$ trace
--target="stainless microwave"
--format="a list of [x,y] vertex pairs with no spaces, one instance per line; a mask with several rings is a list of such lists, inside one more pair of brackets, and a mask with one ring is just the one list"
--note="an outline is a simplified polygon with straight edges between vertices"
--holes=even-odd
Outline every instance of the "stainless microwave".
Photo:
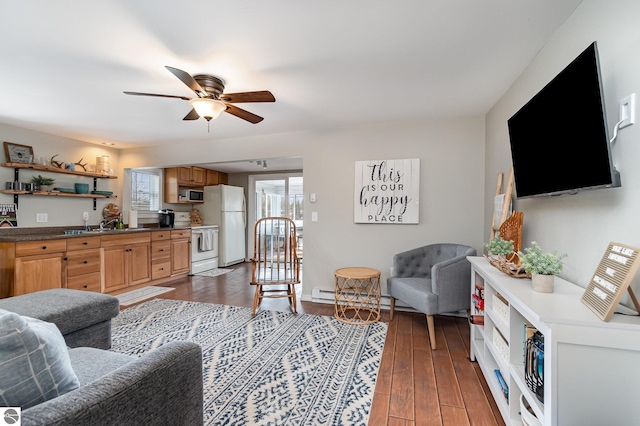
[[179,195],[180,201],[187,202],[204,202],[204,192],[201,190],[193,190],[187,189],[189,190],[180,190]]

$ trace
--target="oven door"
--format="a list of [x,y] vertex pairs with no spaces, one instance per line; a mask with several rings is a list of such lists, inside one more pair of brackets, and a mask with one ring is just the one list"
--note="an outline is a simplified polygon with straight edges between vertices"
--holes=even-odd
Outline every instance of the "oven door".
[[218,257],[218,228],[206,228],[204,229],[192,229],[191,252],[191,261],[196,262]]

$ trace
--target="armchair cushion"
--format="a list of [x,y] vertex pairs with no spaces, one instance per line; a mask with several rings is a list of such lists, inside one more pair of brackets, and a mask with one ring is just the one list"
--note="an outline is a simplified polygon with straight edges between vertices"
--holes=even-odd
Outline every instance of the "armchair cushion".
[[64,338],[55,324],[49,323],[33,318],[21,316],[15,313],[0,309],[0,406],[20,406],[25,409],[79,388],[79,381],[71,365]]
[[436,295],[430,291],[431,285],[431,279],[425,278],[413,278],[409,277],[401,278],[396,278],[392,277],[387,280],[387,292],[397,299],[408,302],[413,308],[421,312],[433,312],[437,311],[438,303],[438,299]]

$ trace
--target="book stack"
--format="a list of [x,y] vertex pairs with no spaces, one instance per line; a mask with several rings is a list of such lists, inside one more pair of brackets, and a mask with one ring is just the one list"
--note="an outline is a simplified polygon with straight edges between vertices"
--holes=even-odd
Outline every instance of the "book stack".
[[484,326],[484,287],[476,283],[474,293],[472,297],[474,307],[473,314],[469,318],[470,324],[480,325]]
[[494,372],[496,376],[503,395],[508,402],[509,390],[509,389],[499,369],[495,369]]
[[481,284],[476,284],[474,293],[472,296],[475,310],[474,314],[484,314],[484,288]]

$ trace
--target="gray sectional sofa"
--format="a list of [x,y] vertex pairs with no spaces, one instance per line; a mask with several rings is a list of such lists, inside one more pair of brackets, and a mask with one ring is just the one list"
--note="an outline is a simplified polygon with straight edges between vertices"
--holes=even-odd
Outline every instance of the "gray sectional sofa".
[[[36,346],[42,346],[43,331],[49,341],[46,346],[58,346],[56,350],[47,352],[38,359],[48,369],[56,355],[69,369],[65,372],[72,384],[66,392],[47,400],[36,398],[22,409],[21,425],[72,425],[76,426],[125,425],[203,425],[203,388],[202,353],[199,345],[188,342],[174,342],[166,344],[139,358],[104,350],[111,347],[111,319],[119,314],[118,299],[108,295],[64,289],[55,289],[0,300],[0,338],[7,342],[12,336],[23,335],[14,339],[14,347],[19,346],[27,334],[33,332]],[[34,352],[27,345],[18,356],[6,345],[0,349],[0,357],[5,359],[4,367],[0,364],[0,377],[4,377],[4,383],[0,383],[0,406],[13,406],[2,402],[2,390],[6,387],[15,390],[28,381],[37,382],[39,377],[32,374],[26,381],[16,376],[20,370],[33,370]],[[24,331],[19,331],[12,323],[22,324]],[[18,366],[26,364],[27,368],[10,367],[12,362]],[[29,358],[20,365],[22,358]]]

